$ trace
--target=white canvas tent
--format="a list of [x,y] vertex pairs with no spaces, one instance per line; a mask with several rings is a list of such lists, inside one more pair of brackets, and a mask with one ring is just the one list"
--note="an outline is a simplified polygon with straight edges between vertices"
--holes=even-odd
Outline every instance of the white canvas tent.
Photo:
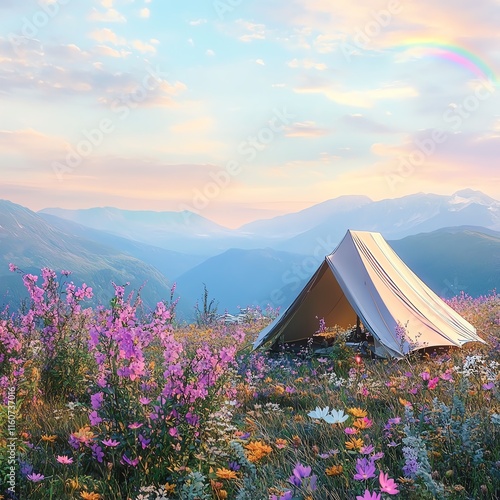
[[[434,293],[409,269],[378,232],[348,231],[341,243],[324,261],[295,300],[277,319],[261,332],[254,344],[254,350],[267,343],[290,343],[311,338],[319,327],[319,318],[324,318],[327,327],[337,325],[346,329],[356,324],[357,316],[373,336],[375,353],[379,356],[400,358],[410,351],[428,347],[451,346],[459,347],[468,342],[484,342],[477,334],[475,328],[465,320]],[[406,336],[397,335],[397,325],[405,325]]]

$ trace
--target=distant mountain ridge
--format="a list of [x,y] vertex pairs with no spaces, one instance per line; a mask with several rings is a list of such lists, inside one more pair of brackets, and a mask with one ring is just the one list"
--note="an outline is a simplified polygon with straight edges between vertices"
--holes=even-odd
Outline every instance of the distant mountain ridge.
[[233,230],[218,225],[199,215],[187,212],[167,212],[133,211],[108,208],[99,208],[83,210],[43,209],[40,214],[49,214],[142,243],[178,252],[202,256],[213,256],[231,248],[251,249],[270,248],[308,255],[316,254],[321,241],[326,241],[330,245],[337,245],[348,229],[378,231],[387,239],[399,239],[416,233],[432,231],[444,227],[471,225],[480,226],[494,230],[500,230],[500,202],[478,191],[465,189],[450,196],[420,193],[399,198],[374,201],[365,196],[343,196],[317,204],[300,211],[269,219],[258,220]]
[[184,254],[132,240],[100,230],[90,228],[81,224],[57,217],[40,211],[39,215],[50,224],[55,227],[66,233],[114,248],[124,253],[136,258],[153,266],[157,269],[172,283],[178,276],[206,259],[206,256],[197,256]]
[[400,255],[408,266],[432,289],[439,295],[443,297],[451,297],[462,292],[475,296],[487,294],[494,290],[500,290],[500,233],[479,227],[469,226],[462,227],[444,228],[432,232],[409,236],[403,239],[389,242],[395,251]]
[[449,196],[426,194],[421,193],[396,199],[389,199],[373,202],[346,213],[335,215],[325,222],[280,244],[277,248],[308,254],[312,252],[320,239],[339,242],[348,229],[380,232],[387,239],[400,239],[407,236],[420,233],[433,231],[445,227],[462,226],[467,225],[480,226],[497,231],[500,230],[500,202],[492,199],[482,193],[470,190],[464,190]]
[[334,214],[341,214],[364,206],[373,203],[371,199],[365,196],[340,196],[340,197],[323,202],[295,213],[288,214],[268,219],[260,220],[241,226],[238,230],[239,233],[248,234],[264,235],[275,238],[278,236],[292,236],[310,229],[319,224],[326,222]]
[[39,211],[41,215],[51,215],[83,225],[90,228],[103,231],[135,241],[175,251],[186,251],[184,242],[189,242],[192,253],[204,255],[203,243],[209,238],[230,237],[232,231],[194,213],[186,211],[178,212],[165,212],[124,210],[110,207],[76,210],[71,210],[55,208],[49,208]]
[[145,303],[151,306],[169,295],[170,285],[166,278],[154,267],[106,245],[67,233],[50,224],[39,215],[26,208],[0,199],[0,307],[7,303],[17,304],[25,295],[21,278],[8,270],[9,263],[13,263],[24,271],[39,275],[41,267],[49,267],[58,272],[62,269],[72,271],[70,279],[78,283],[85,282],[94,289],[96,301],[107,304],[113,294],[112,281],[122,285],[130,281],[131,289],[138,290],[144,285],[141,295]]

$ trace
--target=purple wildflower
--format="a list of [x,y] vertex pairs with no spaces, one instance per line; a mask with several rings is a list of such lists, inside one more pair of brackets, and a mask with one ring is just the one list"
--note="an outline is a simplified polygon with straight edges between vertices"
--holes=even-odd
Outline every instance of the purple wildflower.
[[357,459],[356,466],[356,474],[352,477],[356,480],[360,480],[360,481],[369,479],[375,477],[375,471],[376,469],[373,460],[364,458],[360,458],[362,459]]
[[45,479],[45,476],[42,474],[35,473],[31,473],[26,476],[29,481],[34,482],[39,482]]
[[357,497],[356,495],[356,500],[381,500],[381,495],[375,492],[371,493],[369,490],[365,490],[364,495],[362,496],[358,495]]

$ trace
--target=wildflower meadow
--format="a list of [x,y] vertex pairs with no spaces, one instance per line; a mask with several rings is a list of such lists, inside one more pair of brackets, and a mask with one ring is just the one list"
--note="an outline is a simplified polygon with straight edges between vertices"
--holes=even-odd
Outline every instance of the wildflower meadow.
[[414,353],[401,360],[383,360],[357,356],[345,344],[345,332],[330,331],[333,346],[328,355],[319,356],[306,346],[299,354],[252,352],[252,343],[276,312],[248,311],[246,322],[228,325],[214,318],[192,326],[177,322],[175,290],[152,310],[146,310],[137,294],[124,285],[111,284],[109,304],[90,308],[91,286],[73,284],[70,272],[42,269],[39,277],[12,267],[26,287],[30,299],[17,312],[5,308],[0,318],[0,499],[163,500],[263,500],[500,499],[500,298],[495,292],[477,299],[462,294],[447,302],[475,326],[487,345],[472,344],[445,352]]

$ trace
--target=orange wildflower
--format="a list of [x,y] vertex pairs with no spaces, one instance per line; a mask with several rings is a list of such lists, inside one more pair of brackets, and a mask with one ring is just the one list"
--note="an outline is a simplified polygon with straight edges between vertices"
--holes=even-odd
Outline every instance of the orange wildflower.
[[245,447],[249,451],[247,457],[250,462],[254,462],[258,461],[272,452],[272,448],[268,445],[261,441],[256,441],[248,443]]
[[175,489],[176,486],[173,483],[172,485],[167,482],[164,486],[164,490],[168,493],[173,493]]
[[343,466],[341,465],[334,465],[326,469],[325,472],[328,476],[336,476],[342,474],[343,470]]
[[363,440],[359,438],[351,438],[350,440],[345,443],[345,447],[349,450],[360,449],[364,444]]
[[359,418],[354,421],[353,426],[359,429],[365,429],[369,428],[373,425],[373,421],[369,419],[366,417],[362,418]]
[[78,441],[83,444],[86,444],[92,440],[95,436],[95,434],[91,431],[90,426],[85,426],[80,428],[77,432],[72,433],[71,436]]
[[237,473],[234,471],[229,469],[223,468],[219,468],[216,472],[216,476],[220,479],[224,479],[228,480],[237,478]]
[[275,387],[274,385],[274,393],[279,396],[279,395],[283,395],[285,393],[285,389],[284,387],[280,385],[276,385]]
[[82,491],[80,494],[81,498],[85,500],[101,500],[102,498],[100,494],[93,492],[88,492]]
[[362,418],[367,416],[368,415],[367,411],[356,407],[354,407],[347,410],[350,414],[357,418]]
[[41,437],[42,441],[52,443],[54,443],[57,438],[57,435],[42,435]]

